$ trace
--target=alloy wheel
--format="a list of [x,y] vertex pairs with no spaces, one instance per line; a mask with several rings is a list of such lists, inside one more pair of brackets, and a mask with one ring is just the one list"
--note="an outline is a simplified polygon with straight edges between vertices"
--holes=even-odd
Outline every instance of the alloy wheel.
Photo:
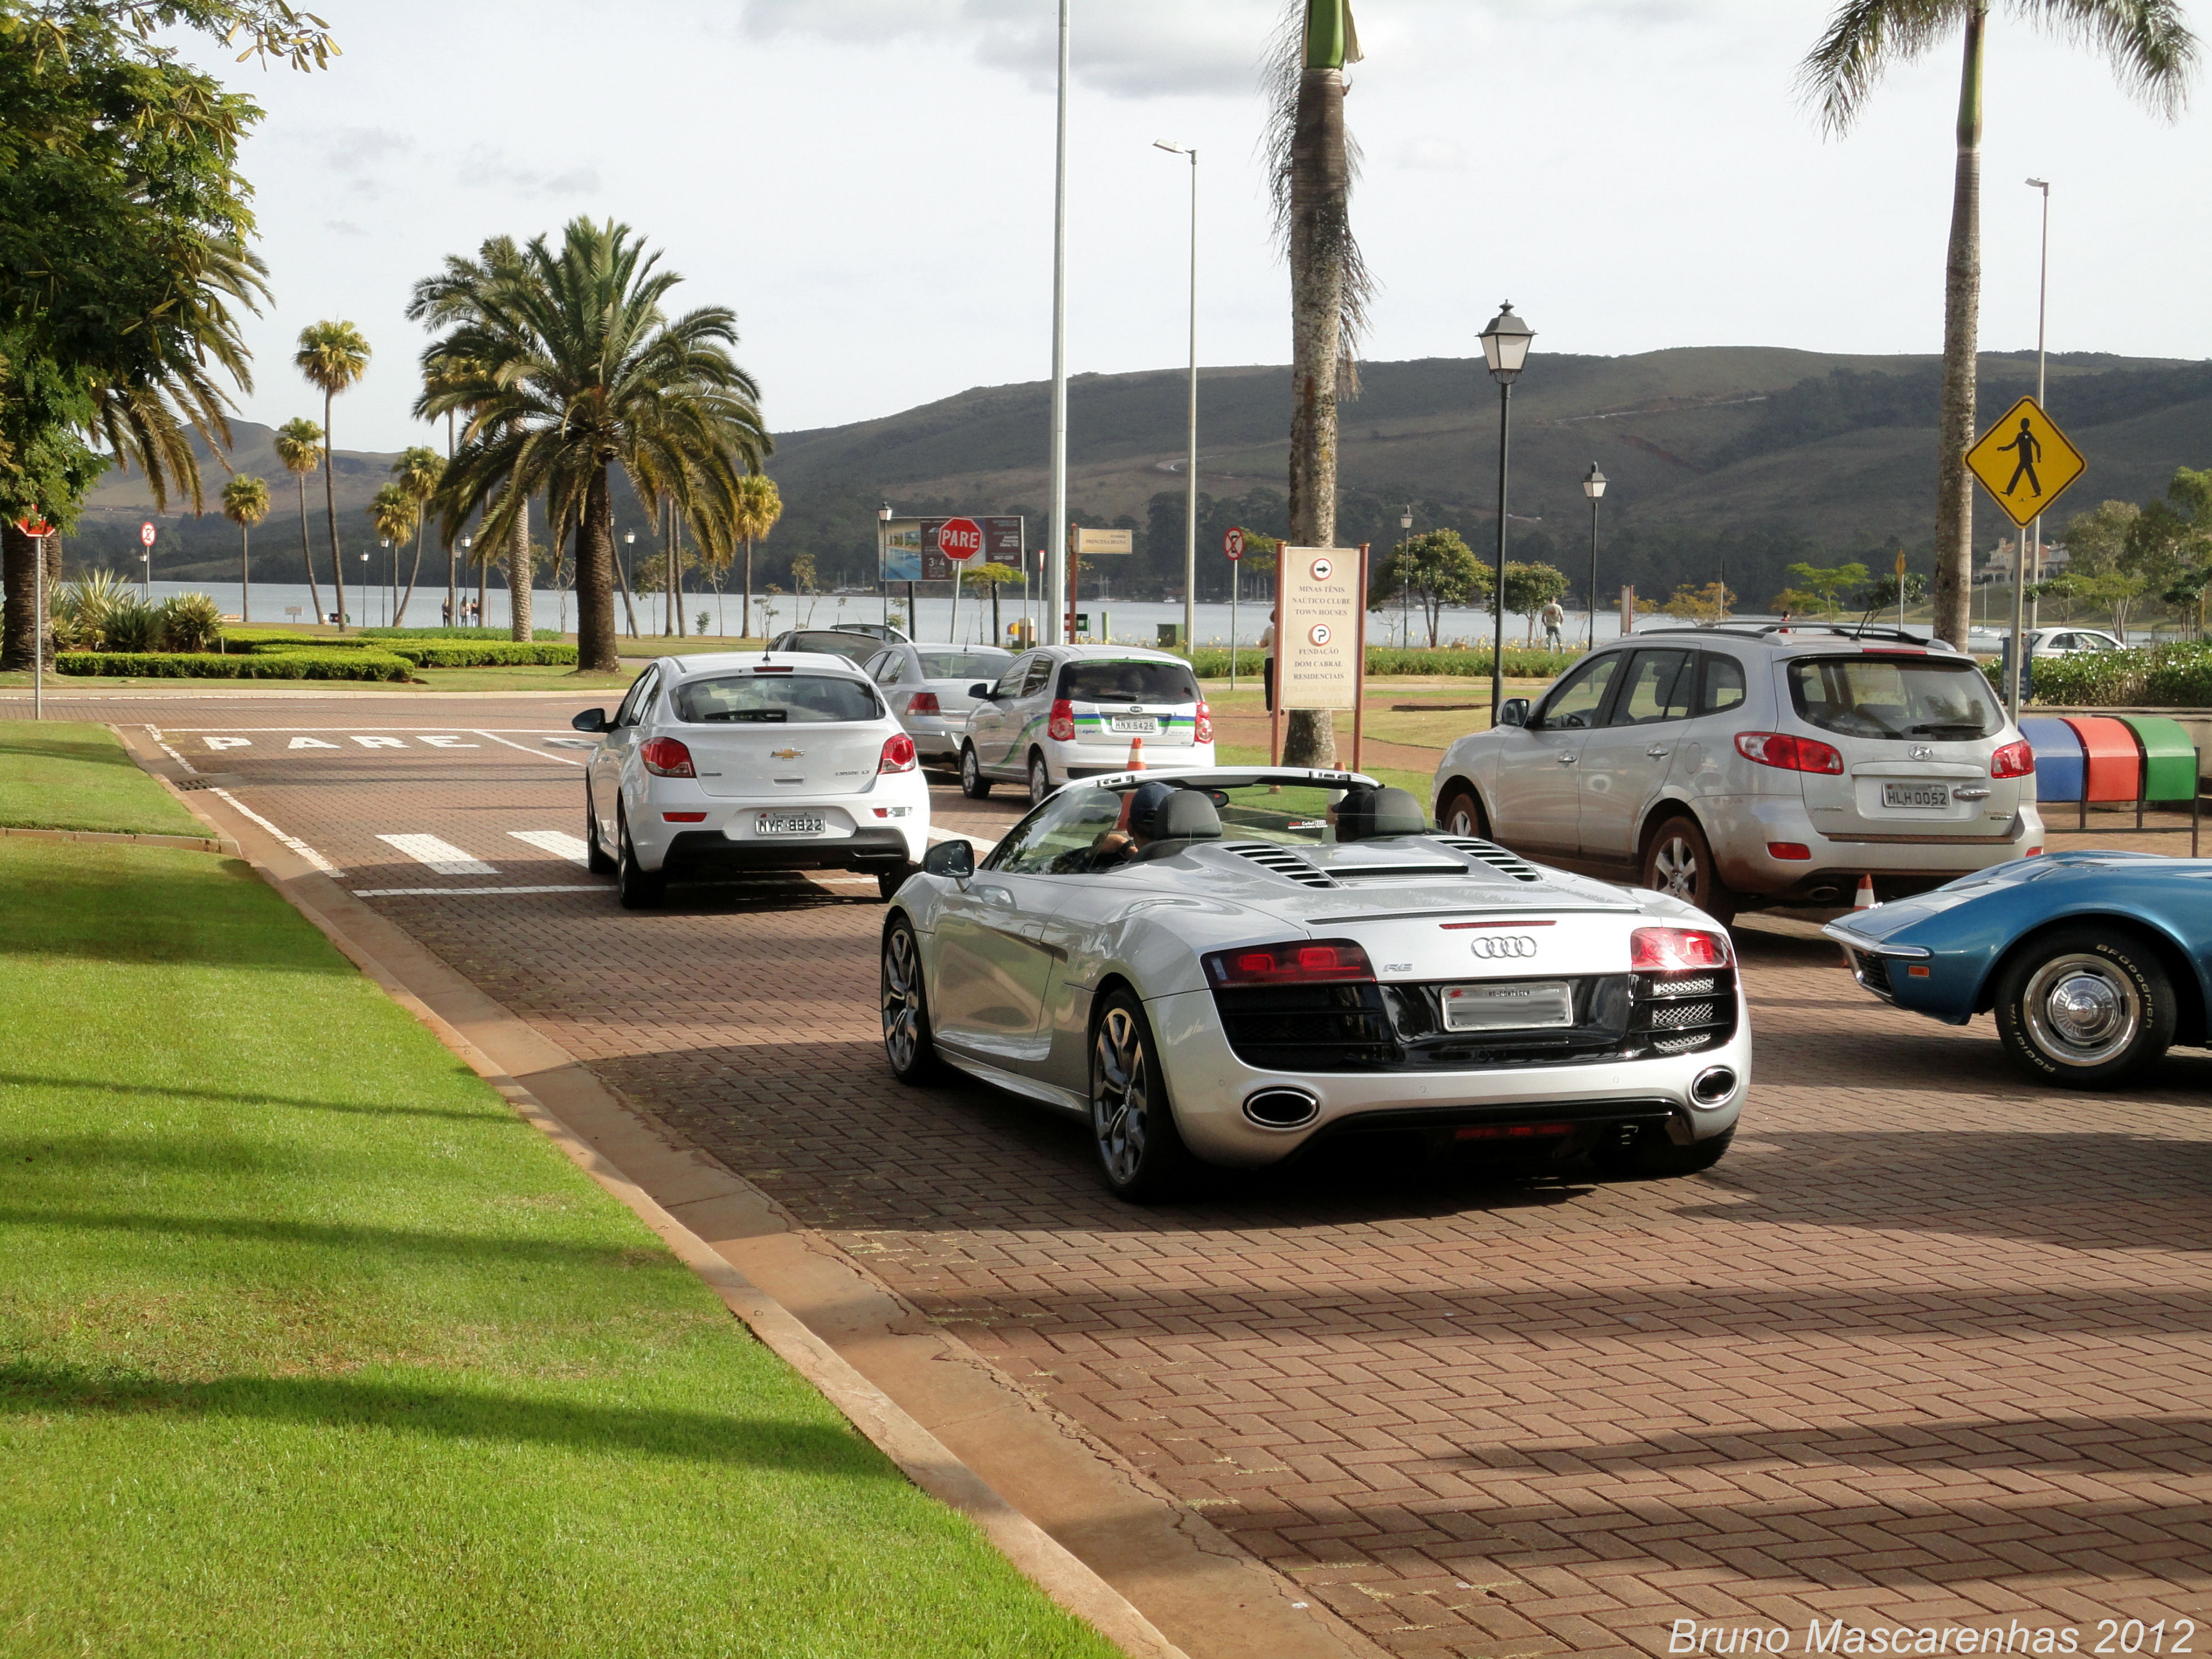
[[2133,1043],[2144,1019],[2142,1003],[2132,980],[2112,963],[2087,953],[2067,953],[2044,963],[2032,976],[2023,995],[2021,1009],[2027,1034],[2038,1050],[2057,1065],[2081,1067],[2099,1066],[2118,1057]]
[[882,1020],[886,1054],[895,1069],[903,1074],[913,1068],[921,1051],[922,1006],[920,963],[913,934],[906,927],[893,927],[884,946],[881,981]]
[[1699,867],[1695,849],[1680,836],[1669,836],[1654,848],[1651,868],[1656,890],[1686,902],[1696,903]]
[[1029,774],[1029,796],[1031,805],[1042,803],[1053,791],[1048,766],[1042,755],[1033,755],[1030,760]]
[[1118,1187],[1135,1182],[1144,1161],[1153,1085],[1143,1040],[1134,1016],[1125,1007],[1110,1007],[1100,1023],[1093,1051],[1093,1125],[1106,1171]]

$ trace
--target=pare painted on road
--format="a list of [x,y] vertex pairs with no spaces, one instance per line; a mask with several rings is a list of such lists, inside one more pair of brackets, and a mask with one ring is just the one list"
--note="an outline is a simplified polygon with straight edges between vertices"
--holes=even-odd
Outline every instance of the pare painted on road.
[[[438,750],[477,749],[483,745],[455,734],[411,734],[408,737],[382,734],[337,734],[338,741],[307,735],[295,735],[282,744],[279,752],[302,750],[344,750],[346,741],[369,750],[406,750],[414,743]],[[240,736],[209,734],[201,738],[207,750],[218,752],[257,747],[255,738]],[[267,740],[270,747],[278,747],[279,739],[272,737]]]

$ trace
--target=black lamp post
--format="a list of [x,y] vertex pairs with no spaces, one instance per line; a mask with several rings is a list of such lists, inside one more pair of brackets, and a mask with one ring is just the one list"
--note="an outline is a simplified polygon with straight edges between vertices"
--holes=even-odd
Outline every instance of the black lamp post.
[[1498,463],[1498,523],[1493,606],[1495,617],[1492,710],[1492,726],[1498,725],[1503,702],[1503,661],[1504,621],[1504,572],[1507,535],[1508,487],[1510,447],[1510,402],[1511,385],[1524,367],[1533,334],[1506,301],[1480,336],[1488,369],[1501,388],[1501,416]]
[[[1408,558],[1397,572],[1401,592],[1401,648],[1410,647],[1410,562]],[[1409,540],[1414,521],[1413,510],[1408,502],[1404,507],[1399,521],[1401,530],[1401,551],[1406,542]]]
[[1589,649],[1595,650],[1595,619],[1597,592],[1597,560],[1599,502],[1606,489],[1608,482],[1594,460],[1583,483],[1583,488],[1592,506],[1590,551]]

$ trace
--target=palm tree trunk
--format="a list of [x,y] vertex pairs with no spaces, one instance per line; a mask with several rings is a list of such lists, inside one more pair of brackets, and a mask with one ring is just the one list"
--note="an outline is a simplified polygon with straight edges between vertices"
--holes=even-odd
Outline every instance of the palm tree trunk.
[[535,579],[530,548],[528,503],[526,498],[521,504],[509,538],[506,564],[510,595],[511,636],[514,641],[527,642],[533,638],[532,604]]
[[337,529],[334,490],[334,452],[331,441],[332,394],[325,392],[325,408],[324,461],[326,490],[326,515],[334,568],[333,581],[339,632],[343,633],[346,627],[346,606],[343,574],[343,565]]
[[[1292,315],[1294,402],[1289,462],[1290,544],[1326,548],[1334,544],[1337,495],[1337,398],[1344,281],[1343,239],[1346,232],[1348,178],[1343,113],[1344,79],[1341,69],[1309,67],[1303,72],[1292,146],[1292,202],[1289,244]],[[1333,720],[1328,711],[1292,710],[1287,715],[1282,763],[1327,768],[1336,765]]]
[[1939,436],[1939,480],[1936,531],[1932,630],[1936,636],[1962,645],[1967,637],[1972,588],[1972,485],[1963,458],[1975,440],[1979,282],[1979,149],[1982,125],[1982,87],[1988,0],[1977,0],[1966,21],[1958,122],[1954,207],[1946,269],[1943,380]]
[[610,487],[605,463],[593,470],[588,483],[584,510],[576,526],[574,558],[578,614],[578,672],[611,673],[620,672],[612,600],[617,568]]
[[426,520],[418,518],[417,544],[406,587],[395,615],[394,627],[402,626],[407,608],[416,586],[427,526]]
[[305,490],[305,472],[295,474],[298,488],[303,563],[313,611],[313,621],[319,623],[323,616],[319,598],[319,592],[313,571],[311,546]]
[[248,526],[241,521],[241,602],[240,623],[250,623],[250,532]]
[[11,520],[0,520],[0,579],[5,585],[4,623],[0,623],[0,670],[30,670],[40,647],[40,631],[34,596],[40,542],[21,533]]
[[753,538],[750,536],[746,538],[744,569],[744,592],[741,603],[741,636],[746,638],[752,637],[750,622],[750,600],[753,580]]

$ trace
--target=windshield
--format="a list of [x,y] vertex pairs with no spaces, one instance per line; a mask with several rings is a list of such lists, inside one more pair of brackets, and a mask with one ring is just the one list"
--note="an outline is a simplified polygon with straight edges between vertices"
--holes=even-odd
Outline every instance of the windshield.
[[1789,665],[1789,679],[1796,714],[1817,727],[1840,734],[1873,738],[1966,740],[1990,736],[2002,729],[2003,719],[1987,677],[1972,663],[1934,659],[1868,656],[1798,659]]
[[[1117,866],[1126,855],[1109,856],[1127,836],[1127,805],[1139,782],[1114,788],[1090,787],[1064,788],[1036,810],[1002,840],[990,860],[990,867],[1012,873],[1085,874]],[[1228,788],[1197,787],[1216,806],[1224,842],[1260,841],[1297,847],[1334,840],[1334,804],[1348,792],[1340,788],[1289,783],[1278,787],[1261,782]]]
[[1004,672],[1012,659],[1011,653],[994,650],[958,651],[921,649],[917,651],[923,678],[971,681],[996,678]]
[[882,647],[882,641],[869,635],[836,631],[798,632],[787,636],[785,642],[776,648],[787,651],[823,653],[844,657],[857,663],[872,657]]
[[673,699],[679,720],[688,723],[830,723],[866,721],[879,718],[880,709],[872,690],[863,682],[841,677],[794,673],[790,675],[741,676],[702,679],[678,687]]
[[1158,703],[1195,703],[1199,699],[1198,687],[1188,666],[1180,662],[1086,660],[1069,663],[1062,669],[1057,696],[1066,700],[1085,702]]

